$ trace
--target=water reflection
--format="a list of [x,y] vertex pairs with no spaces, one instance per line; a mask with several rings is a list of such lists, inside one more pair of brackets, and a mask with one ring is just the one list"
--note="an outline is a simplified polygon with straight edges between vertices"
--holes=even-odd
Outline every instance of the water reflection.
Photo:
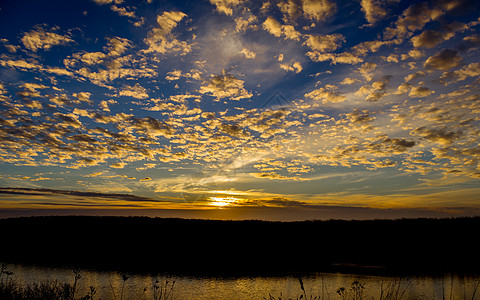
[[[279,277],[203,278],[160,275],[132,274],[123,274],[115,272],[104,272],[81,270],[81,277],[78,281],[78,296],[85,296],[92,286],[96,288],[95,299],[155,299],[162,292],[168,291],[173,299],[266,299],[282,297],[282,299],[297,298],[303,295],[308,298],[316,296],[320,299],[341,299],[343,295],[349,298],[360,291],[365,299],[388,299],[389,295],[397,295],[389,299],[480,299],[480,277],[452,275],[436,277],[417,277],[413,276],[401,278],[319,273],[301,279],[304,289],[302,290],[299,279],[293,276]],[[11,278],[21,285],[25,285],[47,281],[65,282],[73,285],[74,277],[72,270],[36,267],[19,265],[8,265],[8,270],[13,272]]]

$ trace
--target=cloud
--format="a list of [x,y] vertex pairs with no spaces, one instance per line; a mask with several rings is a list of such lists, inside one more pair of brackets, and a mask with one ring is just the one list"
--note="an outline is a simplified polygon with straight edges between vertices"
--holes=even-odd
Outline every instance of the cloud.
[[61,45],[65,45],[73,41],[69,35],[60,35],[54,32],[60,28],[54,27],[49,31],[51,32],[45,30],[42,26],[38,25],[32,30],[24,34],[21,40],[24,46],[28,49],[35,52],[39,50],[48,50],[54,46]]
[[249,15],[248,17],[239,17],[235,19],[236,26],[235,27],[235,31],[238,32],[242,32],[244,33],[249,29],[255,30],[258,29],[258,25],[254,23],[258,23],[258,19],[257,17],[253,15]]
[[360,125],[370,124],[374,119],[374,118],[370,116],[370,111],[366,110],[362,111],[358,109],[354,109],[351,113],[347,113],[346,116],[348,120],[349,118],[350,123],[355,126]]
[[122,0],[94,0],[92,1],[96,3],[96,4],[103,5],[114,3],[116,4],[120,4],[124,1]]
[[108,43],[106,47],[104,48],[107,53],[106,55],[111,57],[115,56],[119,56],[125,53],[126,50],[132,47],[132,42],[125,38],[116,37],[107,38]]
[[323,21],[334,14],[336,10],[336,4],[328,0],[288,0],[286,1],[281,1],[278,3],[278,7],[284,14],[284,19],[287,23],[295,20],[300,17],[318,22]]
[[248,99],[252,97],[252,93],[248,92],[244,87],[244,81],[239,79],[232,75],[227,73],[225,70],[221,74],[217,75],[211,75],[209,79],[205,81],[203,86],[201,86],[199,92],[202,94],[207,94],[212,96],[219,100],[223,98],[228,98],[234,100]]
[[110,9],[115,12],[120,16],[127,17],[138,21],[134,22],[130,20],[130,23],[133,23],[134,26],[139,27],[143,25],[146,19],[137,17],[134,11],[131,11],[131,9],[135,9],[135,7],[128,7],[128,9],[125,7],[121,7],[116,5],[112,5],[111,4]]
[[430,95],[435,92],[429,89],[428,87],[418,86],[419,87],[414,87],[410,90],[409,97],[414,97],[421,98],[426,97]]
[[89,92],[80,92],[78,93],[74,93],[71,95],[75,97],[80,101],[86,102],[91,104],[90,98],[92,94]]
[[425,72],[421,71],[417,71],[417,72],[410,74],[405,77],[404,78],[405,83],[407,83],[419,77],[425,76],[426,74]]
[[225,14],[231,16],[233,15],[233,9],[240,5],[245,1],[243,0],[209,0],[212,5],[215,5],[217,11]]
[[290,177],[281,175],[273,172],[268,172],[270,173],[248,173],[252,176],[258,178],[266,178],[272,180],[291,180],[295,181],[304,180],[309,180],[307,179],[296,177]]
[[248,48],[243,48],[241,52],[240,53],[244,55],[246,59],[255,59],[256,55],[256,53],[247,49]]
[[342,102],[346,100],[346,96],[342,95],[340,92],[336,91],[337,87],[335,86],[324,86],[326,87],[322,87],[304,95],[306,98],[310,98],[315,101],[322,101],[322,103],[335,103]]
[[0,188],[0,193],[5,194],[30,195],[37,196],[60,195],[75,196],[79,197],[92,198],[99,198],[115,200],[121,200],[137,202],[161,202],[161,201],[146,197],[138,196],[130,194],[105,193],[95,192],[85,192],[81,191],[61,190],[51,189],[37,188]]
[[345,42],[345,37],[341,34],[333,34],[329,35],[307,35],[307,39],[303,44],[307,46],[314,51],[322,53],[329,52],[333,51],[340,47],[343,42]]
[[334,64],[340,63],[349,64],[357,64],[363,62],[363,59],[357,55],[349,52],[337,53],[323,53],[316,51],[310,51],[305,54],[313,61],[320,62],[326,61],[330,61]]
[[419,35],[412,38],[411,41],[414,47],[433,48],[445,39],[445,33],[439,31],[427,30],[426,30]]
[[121,169],[125,167],[126,163],[122,162],[117,162],[110,165],[111,168]]
[[451,49],[443,49],[438,53],[430,57],[426,60],[424,64],[424,68],[430,69],[434,69],[446,71],[455,67],[459,66],[462,60],[462,59],[455,50]]
[[157,136],[171,137],[175,131],[173,127],[164,121],[160,121],[152,117],[138,118],[131,116],[125,118],[125,122],[124,126],[129,127],[134,129],[138,132],[145,135],[154,137]]
[[449,131],[445,128],[435,128],[419,127],[410,132],[411,135],[417,135],[422,137],[432,142],[447,146],[451,144],[462,135],[462,131]]
[[247,207],[259,207],[280,208],[321,208],[303,201],[293,200],[287,198],[281,197],[273,197],[269,198],[247,199],[233,203],[234,206]]
[[419,48],[417,47],[428,48],[432,48],[436,46],[442,42],[450,39],[454,36],[457,31],[467,29],[466,25],[462,23],[455,22],[442,27],[442,30],[427,30],[423,32],[419,35],[412,38],[411,41],[414,47]]
[[24,88],[29,91],[35,93],[36,93],[38,89],[45,89],[49,87],[42,84],[32,83],[25,83],[20,86],[20,87]]
[[159,101],[153,100],[155,102],[155,106],[147,108],[146,109],[146,110],[153,111],[168,111],[177,116],[182,115],[191,115],[198,114],[202,112],[202,110],[198,108],[188,109],[188,107],[184,104],[178,104],[178,105],[168,102]]
[[85,64],[90,66],[98,64],[102,64],[107,56],[105,53],[99,52],[82,52],[80,53],[75,53],[72,55],[72,59],[64,59],[64,65],[68,67],[74,67],[77,62],[79,61]]
[[123,89],[119,91],[119,95],[122,96],[127,96],[139,99],[144,99],[149,97],[149,96],[146,89],[142,87],[139,83],[136,83],[135,86],[127,86],[123,88]]
[[367,81],[371,81],[373,78],[373,72],[377,67],[378,65],[375,63],[368,62],[363,64],[357,69],[357,72],[361,73],[365,78]]
[[5,67],[5,66],[22,70],[22,71],[35,70],[52,74],[69,76],[73,76],[74,74],[68,70],[57,67],[52,67],[44,66],[34,61],[28,61],[24,59],[14,60],[4,60],[0,59],[0,65]]
[[470,77],[476,77],[480,76],[480,63],[472,63],[460,69],[452,72],[444,72],[440,78],[441,83],[442,82],[447,83],[446,80],[450,79],[456,82],[457,81],[461,81],[465,80]]
[[384,137],[373,143],[374,144],[379,143],[383,144],[383,147],[388,151],[394,152],[394,153],[398,154],[406,152],[408,149],[414,147],[416,144],[416,142],[412,140],[407,140],[403,138],[394,138]]
[[351,85],[356,83],[360,81],[359,79],[348,77],[344,78],[340,83],[342,85]]
[[414,4],[408,7],[398,19],[395,23],[395,27],[390,27],[385,29],[384,36],[385,39],[392,39],[397,38],[402,39],[410,37],[415,31],[422,29],[425,25],[431,21],[439,18],[443,13],[441,9],[436,7],[430,8],[427,2],[423,2]]
[[299,41],[301,37],[301,36],[300,32],[296,31],[292,25],[285,25],[281,24],[271,16],[269,16],[265,21],[262,26],[264,30],[277,37],[285,36],[285,39],[290,39]]
[[295,61],[288,64],[279,64],[282,69],[288,72],[288,71],[298,73],[300,73],[303,69],[302,64],[301,66],[300,62]]
[[[408,60],[410,58],[418,59],[424,56],[424,54],[421,50],[417,49],[413,49],[408,52],[409,53],[403,54],[401,56],[401,60]],[[414,63],[416,63],[415,61]],[[412,70],[412,67],[411,68]]]
[[480,36],[478,35],[472,35],[463,38],[462,42],[459,43],[455,48],[460,51],[462,52],[466,52],[473,49],[480,47]]
[[373,24],[380,20],[384,18],[387,14],[386,10],[382,7],[382,1],[376,0],[361,0],[360,5],[361,3],[361,8],[365,15],[365,19],[371,24]]
[[408,92],[411,88],[412,87],[411,84],[405,83],[401,83],[397,88],[397,89],[394,94],[397,95],[402,95]]
[[382,79],[384,80],[379,80],[374,82],[370,85],[365,85],[359,88],[355,94],[355,95],[366,96],[365,100],[370,101],[378,101],[382,99],[387,93],[386,92],[386,87],[390,80],[390,76],[386,76]]
[[172,81],[179,80],[182,76],[182,71],[180,70],[176,70],[168,72],[166,77],[164,78],[167,80]]
[[63,63],[70,72],[88,80],[97,85],[113,90],[115,88],[106,84],[120,78],[130,79],[151,78],[158,75],[155,70],[145,57],[140,56],[133,54],[127,54],[128,51],[135,47],[131,41],[127,39],[118,37],[106,37],[107,44],[103,48],[103,52],[89,52],[81,51],[73,54],[63,60]]
[[164,54],[171,52],[179,52],[182,54],[188,54],[191,50],[191,46],[187,42],[176,39],[172,34],[173,29],[175,29],[180,21],[187,16],[185,13],[177,11],[167,11],[162,14],[157,16],[157,22],[159,27],[154,28],[147,34],[147,38],[143,41],[150,47],[146,51],[147,53],[152,52],[156,52]]
[[334,3],[327,0],[302,0],[302,7],[305,17],[317,21],[323,21],[334,14],[336,10],[336,6]]
[[105,172],[101,171],[100,171],[98,172],[92,173],[84,176],[88,177],[96,177],[101,175]]

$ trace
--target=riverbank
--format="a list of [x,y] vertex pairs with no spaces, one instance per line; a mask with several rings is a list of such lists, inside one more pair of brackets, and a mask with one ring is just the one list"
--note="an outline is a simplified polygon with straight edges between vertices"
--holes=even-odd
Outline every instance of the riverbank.
[[345,221],[341,220],[296,222],[228,221],[134,217],[92,217],[70,216],[66,217],[37,217],[4,219],[0,220],[1,235],[0,260],[10,263],[33,264],[49,266],[129,272],[162,272],[174,274],[215,275],[235,276],[246,275],[283,275],[292,273],[331,272],[378,274],[408,274],[477,273],[480,267],[476,234],[480,228],[480,218],[375,220],[367,221]]

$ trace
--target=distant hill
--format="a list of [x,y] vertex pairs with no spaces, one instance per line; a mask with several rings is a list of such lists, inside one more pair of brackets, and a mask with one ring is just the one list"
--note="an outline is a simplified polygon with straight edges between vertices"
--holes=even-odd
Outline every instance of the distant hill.
[[200,275],[217,274],[236,275],[281,274],[291,272],[398,272],[415,274],[445,272],[480,272],[479,242],[480,218],[375,220],[367,221],[345,221],[341,220],[290,222],[244,221],[224,221],[135,217],[102,217],[64,216],[0,219],[0,262],[51,265],[124,271],[190,273]]

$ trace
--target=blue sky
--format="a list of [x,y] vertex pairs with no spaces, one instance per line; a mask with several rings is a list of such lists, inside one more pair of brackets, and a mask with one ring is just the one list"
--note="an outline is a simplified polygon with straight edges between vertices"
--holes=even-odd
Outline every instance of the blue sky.
[[480,15],[477,1],[428,1],[365,0],[359,1],[309,0],[258,1],[224,0],[171,2],[161,1],[94,0],[90,1],[3,1],[0,7],[0,209],[7,211],[69,211],[135,214],[205,217],[284,219],[478,215],[480,166],[479,129],[480,105],[479,82]]

